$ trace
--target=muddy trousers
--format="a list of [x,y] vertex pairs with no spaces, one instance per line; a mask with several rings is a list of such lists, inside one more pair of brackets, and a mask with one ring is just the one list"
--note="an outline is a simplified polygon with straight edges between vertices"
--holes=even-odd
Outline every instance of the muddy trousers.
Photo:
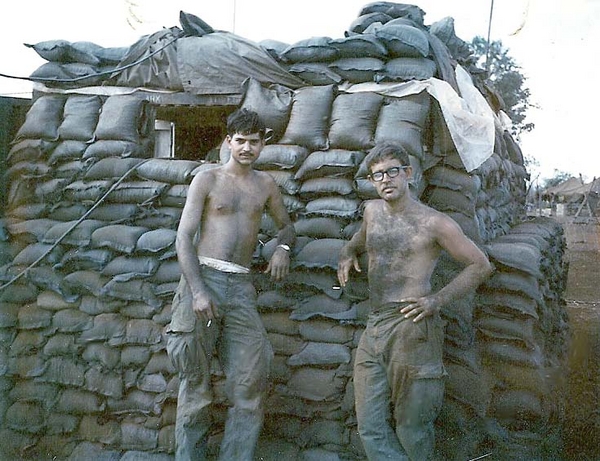
[[[218,307],[219,317],[208,326],[197,320],[192,332],[169,331],[166,350],[179,373],[180,386],[178,396],[176,426],[176,461],[205,460],[207,455],[207,441],[212,423],[211,413],[214,395],[211,383],[211,363],[214,354],[218,358],[226,377],[226,394],[232,405],[228,412],[224,434],[219,453],[219,460],[251,461],[263,421],[263,404],[269,369],[273,354],[263,325],[256,309],[256,293],[249,276],[237,274],[228,274],[202,266],[202,277]],[[173,301],[177,310],[191,302],[191,295],[183,280]]]
[[354,371],[355,399],[359,434],[369,460],[424,461],[432,459],[435,446],[434,423],[442,406],[444,390],[444,370],[442,362],[443,324],[438,318],[429,318],[415,323],[392,310],[371,314],[368,323],[357,348]]

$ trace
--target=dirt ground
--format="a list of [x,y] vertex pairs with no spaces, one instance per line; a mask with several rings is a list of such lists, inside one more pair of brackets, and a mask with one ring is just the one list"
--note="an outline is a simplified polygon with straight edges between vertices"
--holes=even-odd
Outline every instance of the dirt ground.
[[589,219],[581,222],[570,220],[562,220],[567,241],[567,249],[566,258],[569,262],[569,273],[565,295],[571,330],[571,338],[567,361],[568,365],[565,387],[566,395],[564,413],[563,437],[565,453],[567,460],[600,460],[600,276],[598,275],[600,266],[600,225],[598,221]]

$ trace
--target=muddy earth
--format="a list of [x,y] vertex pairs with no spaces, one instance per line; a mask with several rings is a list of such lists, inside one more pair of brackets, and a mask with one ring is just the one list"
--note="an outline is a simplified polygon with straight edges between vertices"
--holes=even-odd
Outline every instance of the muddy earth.
[[567,251],[565,256],[569,264],[569,272],[565,297],[571,328],[571,338],[567,360],[568,366],[565,372],[565,400],[563,434],[565,459],[570,460],[600,460],[600,224],[595,219],[578,223],[566,219],[563,224],[567,241]]

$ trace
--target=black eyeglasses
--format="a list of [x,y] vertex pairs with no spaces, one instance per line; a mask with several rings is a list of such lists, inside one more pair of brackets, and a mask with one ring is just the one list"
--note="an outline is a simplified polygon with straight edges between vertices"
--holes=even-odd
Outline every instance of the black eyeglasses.
[[371,181],[379,182],[383,180],[386,173],[389,178],[393,178],[398,176],[401,170],[405,170],[409,167],[404,166],[402,167],[392,167],[384,171],[379,171],[372,173],[367,176]]

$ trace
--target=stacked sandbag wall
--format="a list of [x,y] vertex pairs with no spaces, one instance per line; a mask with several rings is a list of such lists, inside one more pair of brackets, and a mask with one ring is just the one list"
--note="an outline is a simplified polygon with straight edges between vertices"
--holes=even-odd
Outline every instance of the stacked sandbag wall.
[[[177,378],[165,352],[164,328],[170,319],[170,303],[179,275],[173,241],[189,183],[196,170],[217,165],[178,160],[152,159],[151,106],[133,96],[45,95],[37,99],[11,150],[8,181],[9,207],[0,242],[7,251],[0,273],[2,283],[0,317],[0,417],[5,450],[12,456],[53,453],[60,458],[95,458],[102,449],[116,458],[170,459],[173,450]],[[497,125],[494,155],[474,171],[466,172],[436,103],[426,92],[396,98],[369,92],[346,93],[335,88],[339,82],[423,80],[442,68],[438,43],[423,28],[419,9],[388,6],[386,11],[363,11],[344,39],[315,41],[328,58],[314,60],[315,47],[289,47],[286,65],[317,62],[318,79],[295,91],[249,82],[242,105],[259,111],[274,134],[255,167],[269,172],[279,185],[299,236],[292,260],[292,274],[276,285],[260,272],[276,246],[273,222],[265,214],[254,259],[259,308],[275,352],[264,430],[258,453],[265,459],[364,459],[353,410],[352,359],[369,307],[365,269],[340,290],[335,273],[339,249],[359,227],[362,201],[377,196],[366,178],[365,154],[377,142],[400,142],[409,149],[414,175],[410,190],[423,201],[453,217],[476,243],[488,250],[496,266],[502,266],[493,251],[523,216],[526,174],[521,153],[509,133]],[[541,294],[534,293],[536,316],[526,319],[536,333],[529,344],[504,333],[491,335],[488,317],[498,317],[512,327],[522,324],[512,297],[506,295],[510,317],[485,297],[507,279],[499,276],[474,295],[445,308],[446,331],[447,399],[438,422],[441,459],[470,459],[495,442],[508,452],[537,430],[553,422],[530,411],[522,421],[521,401],[506,392],[522,389],[496,373],[486,354],[509,345],[539,351],[543,359],[538,370],[548,384],[546,369],[560,362],[562,351],[552,339],[566,332],[561,302],[562,248],[554,244],[532,263]],[[461,269],[443,254],[434,276],[434,287],[442,286]],[[226,407],[221,370],[215,361],[216,422],[223,423]],[[560,230],[544,223],[544,240],[560,242]],[[363,57],[360,62],[337,61],[333,79],[322,79],[334,69],[322,63]],[[214,454],[220,437],[218,425],[210,444]],[[402,18],[378,35],[379,24]],[[32,263],[34,267],[12,284],[13,278]],[[550,389],[540,397],[546,403],[554,398]],[[408,34],[412,41],[405,43],[393,33]],[[220,146],[221,162],[228,158],[227,148]],[[436,43],[434,57],[424,43]],[[312,57],[291,58],[294,52]],[[374,24],[370,35],[364,21]]]
[[163,328],[170,320],[170,301],[180,273],[175,255],[174,240],[188,182],[199,162],[153,159],[153,117],[145,100],[129,96],[43,95],[36,99],[11,148],[7,175],[8,211],[2,225],[2,258],[0,299],[2,448],[4,459],[41,459],[52,455],[62,459],[96,459],[95,451],[102,447],[119,455],[138,451],[167,453],[172,450],[176,387],[173,368],[165,352]]

